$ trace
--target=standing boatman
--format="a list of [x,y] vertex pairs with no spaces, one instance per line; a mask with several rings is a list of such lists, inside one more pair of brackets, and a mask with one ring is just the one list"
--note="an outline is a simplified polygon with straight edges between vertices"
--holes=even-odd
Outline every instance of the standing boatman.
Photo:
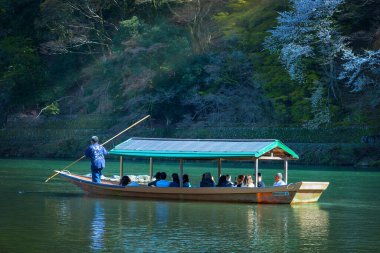
[[98,137],[96,136],[92,136],[91,139],[91,144],[87,149],[85,152],[85,156],[91,159],[91,163],[92,179],[93,182],[100,183],[101,181],[102,169],[105,168],[105,162],[104,155],[108,154],[107,150],[102,146],[103,145],[98,144]]

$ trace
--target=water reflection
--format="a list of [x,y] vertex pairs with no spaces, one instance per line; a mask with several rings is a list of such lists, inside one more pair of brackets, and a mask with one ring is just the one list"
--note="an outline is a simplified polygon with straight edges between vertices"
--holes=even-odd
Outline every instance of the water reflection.
[[[313,205],[296,205],[292,206],[284,205],[255,205],[248,209],[248,218],[251,223],[247,226],[247,230],[252,236],[252,248],[264,250],[272,251],[274,246],[278,250],[285,251],[301,249],[303,251],[317,251],[325,249],[329,236],[329,217],[328,213],[320,208],[318,204]],[[275,238],[276,245],[273,245],[273,238]],[[252,225],[253,229],[249,229]],[[272,245],[268,245],[271,241]]]
[[[318,249],[323,251],[329,234],[329,221],[328,212],[320,209],[318,205],[303,205],[299,206],[279,205],[256,205],[213,203],[181,202],[151,201],[128,200],[119,202],[116,213],[119,217],[107,217],[107,231],[113,231],[114,235],[109,235],[119,240],[123,247],[142,248],[149,248],[153,249],[157,247],[171,251],[190,247],[192,251],[207,251],[224,250],[235,251],[245,245],[244,250],[248,251],[253,250],[272,251],[274,246],[277,250],[284,251],[300,249],[305,250]],[[104,217],[96,222],[101,223],[104,230]],[[137,237],[150,239],[145,241],[136,240]],[[277,245],[272,245],[275,237]],[[101,234],[97,238],[93,236],[93,240],[99,238]],[[224,245],[219,249],[217,245]],[[302,238],[296,241],[295,238]]]
[[316,250],[321,251],[329,250],[327,248],[330,231],[329,213],[326,211],[321,209],[318,204],[311,204],[309,205],[298,205],[292,207],[294,217],[299,228],[299,239],[303,242],[300,246],[301,251],[302,250],[312,249]]
[[100,201],[95,202],[93,217],[91,225],[91,249],[96,250],[102,250],[104,245],[105,220],[104,211],[104,210],[100,202]]
[[155,213],[152,213],[151,216],[155,218],[156,224],[168,226],[169,216],[169,207],[168,203],[164,202],[155,202],[154,207],[155,205]]
[[318,204],[306,205],[263,205],[191,202],[181,202],[122,199],[104,199],[90,198],[81,203],[80,216],[76,210],[75,216],[71,217],[70,207],[61,202],[57,214],[63,229],[67,226],[73,230],[73,222],[66,222],[74,217],[80,219],[81,232],[89,238],[88,247],[94,252],[106,249],[110,251],[140,251],[159,249],[172,252],[190,251],[194,252],[237,251],[284,252],[297,250],[306,251],[322,251],[327,250],[328,240],[330,231],[329,212],[321,209]]
[[57,222],[59,225],[64,227],[68,225],[71,218],[71,211],[67,201],[63,200],[60,200],[58,204],[57,214],[58,220]]
[[72,215],[70,205],[68,201],[66,200],[59,200],[61,201],[50,203],[52,202],[46,201],[45,204],[48,208],[53,208],[51,209],[55,210],[56,222],[57,229],[55,230],[56,234],[56,236],[60,237],[61,236],[65,236],[65,234],[67,234],[70,229],[70,222],[72,218]]

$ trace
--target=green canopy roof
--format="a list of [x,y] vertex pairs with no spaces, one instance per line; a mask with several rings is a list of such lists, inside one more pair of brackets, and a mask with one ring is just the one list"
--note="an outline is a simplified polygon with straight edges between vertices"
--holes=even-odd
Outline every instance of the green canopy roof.
[[280,141],[276,140],[241,139],[228,139],[178,139],[156,138],[143,138],[133,137],[118,145],[109,152],[110,154],[126,156],[145,157],[174,158],[210,159],[223,158],[243,158],[292,159],[299,159],[298,155],[292,150]]

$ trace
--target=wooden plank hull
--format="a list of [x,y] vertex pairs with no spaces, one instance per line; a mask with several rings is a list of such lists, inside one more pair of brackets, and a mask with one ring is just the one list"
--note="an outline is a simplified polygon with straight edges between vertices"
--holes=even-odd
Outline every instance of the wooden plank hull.
[[135,198],[161,199],[170,200],[187,200],[198,201],[221,202],[256,203],[283,204],[308,203],[317,202],[322,193],[328,186],[329,182],[301,182],[279,187],[255,188],[214,187],[200,188],[196,187],[190,188],[161,188],[144,186],[134,187],[122,187],[113,182],[103,180],[101,184],[94,183],[87,177],[61,172],[58,174],[68,181],[76,185],[85,191],[94,194]]

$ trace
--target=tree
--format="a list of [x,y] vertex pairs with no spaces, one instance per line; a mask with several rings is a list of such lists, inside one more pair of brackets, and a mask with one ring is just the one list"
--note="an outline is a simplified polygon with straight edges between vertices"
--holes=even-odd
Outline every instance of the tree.
[[[278,24],[275,28],[269,31],[271,35],[266,38],[264,45],[269,51],[280,55],[280,60],[288,72],[292,80],[296,81],[300,84],[308,86],[311,93],[311,110],[314,118],[304,125],[315,128],[322,124],[328,124],[330,121],[330,99],[340,102],[340,91],[338,85],[338,74],[337,67],[340,60],[340,56],[347,45],[346,40],[338,30],[334,17],[344,0],[308,0],[302,1],[290,0],[290,10],[281,12],[277,18]],[[327,92],[325,97],[324,85]]]
[[175,22],[179,24],[185,25],[188,27],[191,40],[192,44],[192,50],[194,54],[199,54],[204,53],[208,45],[210,45],[213,38],[211,21],[211,17],[218,11],[218,7],[222,6],[228,1],[222,0],[186,0],[182,1],[166,1],[167,5],[174,16]]
[[291,10],[279,13],[278,24],[275,28],[269,31],[272,34],[265,40],[265,47],[272,52],[280,55],[280,60],[288,71],[291,78],[301,83],[305,82],[305,75],[307,75],[308,68],[316,69],[320,76],[321,82],[326,83],[334,99],[338,99],[337,72],[336,66],[338,57],[346,45],[344,37],[339,32],[336,27],[336,23],[333,17],[344,0],[306,0],[304,1],[290,0]]
[[347,80],[347,85],[355,92],[363,90],[365,86],[370,85],[374,85],[379,87],[380,83],[380,50],[375,51],[367,50],[361,55],[357,55],[353,53],[351,49],[344,50],[343,59],[345,62],[343,65],[343,69],[339,77],[341,79]]
[[0,93],[4,100],[1,103],[5,103],[4,108],[13,108],[13,110],[20,108],[24,109],[45,100],[44,95],[49,92],[45,90],[46,86],[46,74],[43,70],[43,64],[37,52],[37,48],[33,44],[32,40],[27,38],[14,36],[8,36],[0,41],[0,57],[2,61],[0,69]]
[[43,30],[47,30],[50,35],[46,42],[41,44],[41,49],[44,54],[62,54],[69,53],[92,54],[100,53],[104,55],[111,54],[112,35],[118,30],[118,20],[112,17],[124,16],[116,13],[121,12],[128,8],[128,1],[106,0],[65,0],[61,1],[57,0],[48,0],[41,4],[41,12],[42,17],[39,22],[39,27]]

